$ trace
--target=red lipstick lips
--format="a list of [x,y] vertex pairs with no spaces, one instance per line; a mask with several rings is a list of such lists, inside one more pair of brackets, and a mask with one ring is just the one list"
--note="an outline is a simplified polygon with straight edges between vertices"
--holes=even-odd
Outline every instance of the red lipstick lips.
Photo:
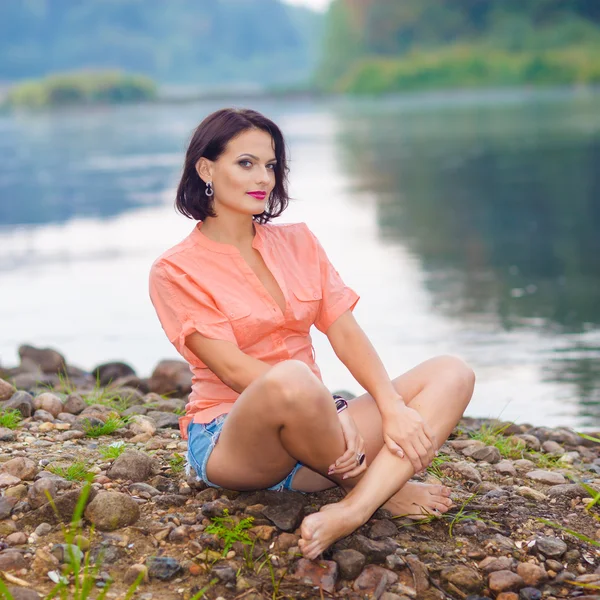
[[266,192],[260,191],[251,191],[253,192],[248,192],[248,196],[249,195],[257,199],[258,200],[264,200],[266,196]]

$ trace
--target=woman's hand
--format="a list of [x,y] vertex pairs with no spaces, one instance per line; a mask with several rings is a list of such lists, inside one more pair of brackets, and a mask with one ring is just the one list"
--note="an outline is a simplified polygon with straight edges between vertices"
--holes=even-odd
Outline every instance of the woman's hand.
[[431,462],[436,454],[437,446],[436,440],[434,435],[419,412],[405,405],[401,405],[382,417],[384,442],[389,450],[401,458],[405,456],[409,459],[414,468],[416,473],[423,471]]
[[342,456],[338,458],[334,464],[329,467],[328,475],[334,474],[338,475],[343,474],[343,479],[354,477],[367,470],[366,457],[360,465],[357,458],[360,454],[365,454],[365,444],[354,422],[347,409],[338,414],[347,448]]

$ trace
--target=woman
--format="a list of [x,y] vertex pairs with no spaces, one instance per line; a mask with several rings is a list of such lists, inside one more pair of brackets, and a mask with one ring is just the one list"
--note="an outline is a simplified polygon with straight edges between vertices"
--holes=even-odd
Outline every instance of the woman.
[[[398,515],[441,514],[451,506],[448,487],[410,482],[412,475],[425,469],[461,417],[471,397],[474,383],[473,371],[453,356],[433,358],[391,381],[374,348],[351,314],[359,296],[344,284],[306,224],[274,225],[269,222],[288,206],[286,150],[282,134],[273,122],[253,110],[224,109],[211,114],[197,127],[187,151],[183,175],[177,191],[177,210],[198,222],[191,234],[156,260],[150,273],[150,295],[166,335],[191,366],[193,381],[186,416],[180,420],[181,435],[188,438],[188,461],[206,485],[238,490],[291,489],[310,493],[338,485],[347,492],[343,500],[303,519],[300,546],[306,558],[315,558],[336,540],[353,532],[381,506]],[[313,324],[327,336],[336,354],[367,392],[349,403],[332,397],[323,383],[314,356],[309,330]]]

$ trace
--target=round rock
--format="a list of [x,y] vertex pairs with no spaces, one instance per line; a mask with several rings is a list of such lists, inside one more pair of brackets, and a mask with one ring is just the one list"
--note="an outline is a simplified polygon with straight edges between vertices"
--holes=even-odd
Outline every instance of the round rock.
[[536,539],[536,544],[538,551],[547,558],[558,559],[566,552],[567,548],[566,543],[558,538],[552,537],[541,537]]
[[140,511],[137,502],[129,496],[118,492],[100,492],[89,504],[85,511],[85,518],[90,522],[95,525],[98,530],[105,531],[110,531],[131,525],[139,519],[140,515]]

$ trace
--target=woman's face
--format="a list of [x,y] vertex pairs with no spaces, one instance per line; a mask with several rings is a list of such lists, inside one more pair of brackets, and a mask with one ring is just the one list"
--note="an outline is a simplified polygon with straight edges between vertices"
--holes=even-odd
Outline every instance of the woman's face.
[[257,129],[247,130],[230,140],[221,156],[215,161],[200,160],[197,168],[203,180],[212,182],[214,191],[214,209],[217,216],[225,210],[252,215],[264,212],[267,201],[275,185],[275,168],[276,162],[273,140],[267,132]]

